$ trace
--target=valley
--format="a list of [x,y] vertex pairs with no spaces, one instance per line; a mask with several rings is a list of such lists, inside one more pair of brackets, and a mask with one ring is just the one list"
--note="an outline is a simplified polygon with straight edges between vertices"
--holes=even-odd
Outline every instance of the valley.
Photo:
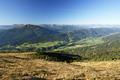
[[5,29],[0,31],[0,80],[75,80],[120,80],[120,67],[119,69],[120,63],[120,28],[97,28],[89,27],[89,26],[85,28],[79,26],[69,25],[37,25],[27,24],[25,25],[14,25],[14,27]]
[[120,0],[0,0],[0,80],[120,80]]

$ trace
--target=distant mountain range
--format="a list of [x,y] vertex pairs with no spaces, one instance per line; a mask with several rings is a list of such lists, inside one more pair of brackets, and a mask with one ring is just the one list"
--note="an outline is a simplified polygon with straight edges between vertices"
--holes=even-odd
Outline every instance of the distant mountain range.
[[0,30],[4,30],[14,28],[16,26],[14,25],[0,25]]
[[21,44],[27,42],[31,43],[40,42],[55,41],[61,41],[61,40],[65,41],[63,40],[67,41],[67,35],[62,33],[56,32],[58,31],[48,29],[40,26],[34,25],[26,25],[22,26],[19,26],[18,28],[18,26],[11,29],[8,29],[0,32],[0,45],[8,45],[6,44],[14,45]]
[[0,32],[0,52],[24,52],[28,51],[29,52],[33,51],[38,52],[56,52],[73,54],[78,55],[80,56],[82,60],[119,60],[120,58],[120,30],[119,25],[78,25],[55,25],[57,24],[51,25],[46,24],[38,25],[27,24],[25,25],[21,24],[19,25],[15,24],[17,25],[13,25],[1,27]]
[[0,46],[7,45],[17,45],[22,44],[27,42],[30,43],[42,42],[59,41],[65,41],[67,42],[76,41],[89,37],[97,37],[107,35],[111,33],[118,32],[120,32],[120,28],[93,28],[89,27],[89,24],[88,27],[81,25],[83,26],[75,25],[46,25],[48,24],[40,25],[34,25],[28,24],[24,25],[20,24],[22,25],[13,25],[1,27],[1,29],[5,29],[0,31]]
[[[62,24],[64,25],[54,24],[39,24],[41,25],[37,25],[40,26],[45,27],[58,30],[63,31],[64,30],[68,31],[74,29],[72,30],[76,30],[82,28],[120,28],[120,25],[107,25],[97,24],[83,25],[66,25]],[[0,25],[0,29],[10,29],[16,27],[20,27],[25,25],[27,24],[16,24],[12,25]],[[28,25],[29,25],[29,24],[28,23]]]

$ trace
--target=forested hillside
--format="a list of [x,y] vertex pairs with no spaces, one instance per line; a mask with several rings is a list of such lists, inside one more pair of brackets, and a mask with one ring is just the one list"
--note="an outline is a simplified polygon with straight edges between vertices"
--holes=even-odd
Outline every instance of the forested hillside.
[[84,26],[81,27],[73,25],[69,26],[70,25],[34,25],[29,24],[25,25],[17,25],[11,26],[6,28],[9,28],[6,30],[0,31],[0,45],[6,45],[8,44],[13,45],[22,44],[26,42],[31,43],[41,42],[58,41],[67,41],[65,42],[74,41],[78,41],[85,38],[90,37],[98,37],[106,35],[111,33],[118,32],[120,31],[120,29],[114,28],[116,29],[112,28],[91,28],[87,27],[83,28]]
[[0,45],[8,45],[6,44],[12,45],[16,45],[21,44],[26,42],[30,43],[41,42],[58,41],[67,41],[67,39],[68,39],[66,34],[60,33],[56,31],[50,30],[46,28],[35,25],[25,25],[21,26],[10,29],[3,31],[0,33]]
[[[115,34],[117,33],[107,36],[101,37],[102,43],[98,44],[91,45],[82,47],[78,47],[73,49],[67,49],[67,52],[69,52],[73,54],[77,54],[85,58],[87,59],[85,60],[116,60],[120,59],[120,33]],[[93,43],[95,43],[94,41]]]
[[120,53],[119,55],[120,49],[120,28],[94,28],[87,26],[82,26],[82,27],[75,25],[35,25],[27,24],[25,25],[14,25],[14,27],[7,29],[1,30],[0,33],[0,51],[3,52],[43,52],[51,52],[49,53],[59,52],[73,54],[78,55],[82,57],[81,59],[90,60],[111,60],[120,59]]

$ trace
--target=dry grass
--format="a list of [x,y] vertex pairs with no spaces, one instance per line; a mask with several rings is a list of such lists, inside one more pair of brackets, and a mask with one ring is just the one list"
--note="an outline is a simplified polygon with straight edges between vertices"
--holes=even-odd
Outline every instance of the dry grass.
[[51,80],[70,80],[74,79],[79,80],[120,80],[120,61],[115,61],[93,62],[75,62],[70,64],[59,62],[54,62],[46,61],[38,59],[30,59],[32,58],[28,55],[32,53],[0,53],[0,80],[43,80],[41,79],[46,80],[44,79]]

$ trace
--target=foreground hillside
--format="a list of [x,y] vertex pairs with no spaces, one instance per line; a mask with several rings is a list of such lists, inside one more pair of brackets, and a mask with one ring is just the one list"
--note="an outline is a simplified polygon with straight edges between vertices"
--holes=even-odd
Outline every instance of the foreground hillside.
[[120,69],[119,64],[120,66],[120,61],[112,61],[94,62],[74,62],[69,64],[61,62],[43,61],[45,60],[37,59],[32,59],[30,55],[33,53],[0,53],[0,80],[43,80],[41,79],[45,80],[46,79],[51,80],[55,79],[54,80],[58,79],[61,80],[66,79],[71,80],[71,79],[88,80],[120,80]]

